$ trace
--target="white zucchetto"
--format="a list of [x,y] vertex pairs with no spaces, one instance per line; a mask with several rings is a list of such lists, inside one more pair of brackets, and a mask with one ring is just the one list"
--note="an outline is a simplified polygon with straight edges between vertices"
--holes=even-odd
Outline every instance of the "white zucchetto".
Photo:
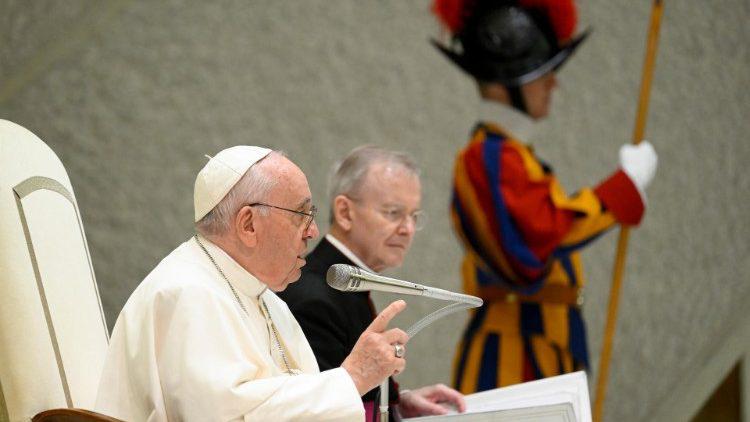
[[194,198],[195,222],[199,221],[215,207],[241,178],[250,167],[268,155],[272,150],[267,148],[241,145],[228,148],[223,150],[210,159],[197,175],[194,188]]

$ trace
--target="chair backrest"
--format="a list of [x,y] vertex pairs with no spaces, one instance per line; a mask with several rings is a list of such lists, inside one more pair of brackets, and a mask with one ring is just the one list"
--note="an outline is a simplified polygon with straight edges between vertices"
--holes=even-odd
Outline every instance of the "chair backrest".
[[60,160],[48,146],[31,132],[9,121],[0,120],[0,421],[28,420],[37,413],[47,409],[64,407],[93,408],[100,375],[109,339],[93,269],[79,211],[68,176]]

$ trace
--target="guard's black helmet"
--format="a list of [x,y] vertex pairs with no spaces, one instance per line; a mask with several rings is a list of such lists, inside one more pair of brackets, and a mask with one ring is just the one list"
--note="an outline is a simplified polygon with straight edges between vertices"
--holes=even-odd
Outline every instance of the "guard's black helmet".
[[502,0],[435,0],[434,11],[452,32],[452,43],[447,47],[433,40],[433,44],[454,63],[478,80],[484,82],[496,82],[511,87],[516,87],[536,79],[553,70],[558,70],[586,37],[588,32],[571,39],[575,26],[575,7],[572,0],[518,0],[514,1]]

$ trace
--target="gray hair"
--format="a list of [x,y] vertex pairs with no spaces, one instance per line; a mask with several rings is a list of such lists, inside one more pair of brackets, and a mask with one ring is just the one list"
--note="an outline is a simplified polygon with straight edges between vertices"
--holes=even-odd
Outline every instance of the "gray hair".
[[329,201],[331,208],[329,222],[333,223],[333,201],[339,195],[357,195],[364,184],[368,170],[376,163],[384,163],[397,165],[419,178],[420,169],[410,155],[403,152],[389,150],[371,145],[364,145],[356,148],[333,166],[329,180]]
[[[224,235],[228,232],[233,218],[242,206],[251,203],[264,201],[278,181],[271,173],[267,167],[261,164],[272,155],[285,156],[282,151],[272,151],[271,153],[249,168],[246,172],[224,197],[211,211],[195,224],[196,230],[202,235],[208,237]],[[258,207],[257,212],[261,215],[266,215],[269,211],[263,207]]]

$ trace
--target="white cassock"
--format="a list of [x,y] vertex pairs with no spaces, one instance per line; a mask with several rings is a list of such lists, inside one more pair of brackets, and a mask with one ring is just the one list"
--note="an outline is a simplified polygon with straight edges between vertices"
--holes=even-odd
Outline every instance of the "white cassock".
[[[96,411],[128,421],[147,421],[314,420],[365,420],[361,399],[350,376],[342,367],[320,373],[312,351],[301,329],[284,302],[218,247],[201,237],[201,241],[236,290],[247,312],[242,310],[228,285],[194,239],[185,242],[164,258],[136,289],[121,312],[113,331],[98,393]],[[258,300],[265,302],[290,366],[301,371],[300,375],[288,375],[270,326]]]

